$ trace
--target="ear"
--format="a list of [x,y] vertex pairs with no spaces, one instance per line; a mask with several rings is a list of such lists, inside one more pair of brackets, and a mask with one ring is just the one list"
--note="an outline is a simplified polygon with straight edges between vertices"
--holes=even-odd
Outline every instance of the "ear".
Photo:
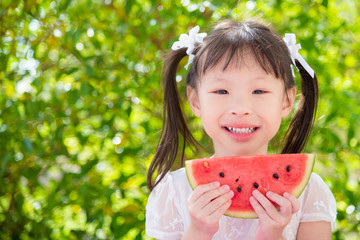
[[291,112],[295,101],[296,95],[296,88],[294,87],[287,90],[287,94],[285,94],[283,101],[282,113],[281,116],[282,118],[286,118],[290,113]]
[[187,95],[190,106],[193,113],[196,117],[200,117],[201,116],[200,111],[200,107],[198,95],[195,89],[189,86],[187,86]]

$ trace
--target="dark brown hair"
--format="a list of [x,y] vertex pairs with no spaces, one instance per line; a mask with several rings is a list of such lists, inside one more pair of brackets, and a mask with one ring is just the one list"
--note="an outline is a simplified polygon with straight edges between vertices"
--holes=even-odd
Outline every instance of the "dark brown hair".
[[[255,21],[239,22],[227,20],[222,22],[215,26],[212,32],[205,38],[203,44],[197,45],[194,51],[195,57],[187,76],[187,84],[195,89],[200,76],[224,60],[223,70],[227,69],[230,63],[242,64],[246,54],[251,53],[266,73],[271,74],[284,81],[285,91],[295,86],[290,66],[292,63],[287,46],[279,34],[268,26]],[[186,143],[195,148],[199,146],[187,126],[181,106],[176,79],[176,73],[179,63],[186,55],[187,47],[174,51],[170,51],[165,60],[163,72],[164,97],[163,126],[158,146],[148,172],[147,183],[150,190],[154,188],[171,168],[178,156],[182,167],[184,164],[184,154]],[[315,116],[318,97],[318,87],[316,75],[313,79],[297,60],[296,64],[301,77],[301,95],[299,107],[288,128],[282,153],[298,153],[302,151],[310,134]],[[156,170],[159,177],[154,184],[152,180]],[[179,157],[179,147],[181,147],[181,153]]]

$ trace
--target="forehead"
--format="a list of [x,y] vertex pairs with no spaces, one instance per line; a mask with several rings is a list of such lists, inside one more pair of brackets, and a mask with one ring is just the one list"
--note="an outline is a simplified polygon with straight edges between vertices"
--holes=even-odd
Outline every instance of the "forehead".
[[263,66],[249,50],[241,54],[236,52],[231,58],[229,56],[225,55],[219,60],[217,64],[206,69],[203,65],[203,70],[200,78],[201,80],[201,76],[209,72],[220,76],[225,75],[231,72],[245,72],[245,71],[249,74],[256,76],[256,78],[262,78],[271,77],[276,78],[268,62],[265,69]]
[[273,67],[275,67],[269,61],[266,56],[260,54],[252,48],[248,46],[244,46],[241,48],[230,48],[225,51],[220,51],[220,54],[213,49],[209,49],[203,53],[199,60],[199,64],[196,70],[196,74],[199,78],[208,71],[214,69],[218,70],[225,71],[230,68],[236,68],[240,69],[244,68],[251,68],[254,66],[259,67],[267,74],[271,74],[277,76],[276,71]]

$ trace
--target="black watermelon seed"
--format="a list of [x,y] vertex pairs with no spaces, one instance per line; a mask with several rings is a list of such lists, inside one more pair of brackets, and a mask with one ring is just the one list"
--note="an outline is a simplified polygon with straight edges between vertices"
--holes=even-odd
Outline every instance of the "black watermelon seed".
[[279,178],[278,174],[274,173],[273,176],[275,179],[279,179]]
[[237,191],[240,192],[241,192],[241,187],[237,187]]
[[289,164],[286,168],[286,171],[289,172],[290,172],[290,166]]
[[240,179],[236,179],[236,182],[240,181],[238,180]]
[[225,174],[222,172],[220,172],[219,175],[221,177],[225,177]]
[[256,182],[252,185],[256,188],[260,187],[259,186]]

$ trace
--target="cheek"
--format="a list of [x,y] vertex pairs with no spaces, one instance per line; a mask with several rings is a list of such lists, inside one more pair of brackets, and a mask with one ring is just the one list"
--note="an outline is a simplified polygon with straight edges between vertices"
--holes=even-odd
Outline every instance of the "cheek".
[[219,101],[212,97],[206,96],[200,96],[199,100],[199,104],[202,117],[206,115],[208,117],[213,115],[218,111],[220,110],[219,103]]
[[221,109],[217,106],[209,104],[205,104],[207,105],[202,105],[200,112],[201,114],[201,119],[203,126],[204,129],[208,134],[214,130],[214,126],[215,126],[218,124],[220,116]]
[[213,138],[215,134],[214,133],[214,121],[210,118],[207,116],[205,117],[201,117],[202,125],[203,129],[207,135],[211,138]]
[[266,104],[259,104],[255,105],[254,111],[264,119],[265,119],[266,122],[271,123],[275,126],[280,125],[282,117],[282,102],[277,101],[268,99],[266,102]]
[[278,114],[282,114],[279,112],[281,111],[282,103],[277,100],[278,99],[269,98],[265,98],[258,101],[253,104],[253,109],[259,113],[263,113],[273,115],[276,113]]

